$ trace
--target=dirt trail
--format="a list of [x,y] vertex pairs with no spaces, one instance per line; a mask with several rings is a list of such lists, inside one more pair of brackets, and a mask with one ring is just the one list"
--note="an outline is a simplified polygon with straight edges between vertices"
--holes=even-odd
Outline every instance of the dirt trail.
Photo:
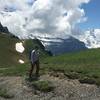
[[95,85],[83,84],[79,83],[79,81],[77,80],[70,80],[66,78],[60,79],[59,78],[47,75],[42,75],[40,78],[40,80],[47,80],[51,81],[54,85],[55,87],[54,91],[46,93],[40,92],[38,92],[34,94],[34,89],[33,89],[26,84],[24,78],[20,77],[0,77],[0,86],[3,87],[3,86],[6,87],[9,92],[10,93],[14,95],[14,98],[10,99],[5,99],[1,97],[0,96],[0,100],[100,100],[100,88]]

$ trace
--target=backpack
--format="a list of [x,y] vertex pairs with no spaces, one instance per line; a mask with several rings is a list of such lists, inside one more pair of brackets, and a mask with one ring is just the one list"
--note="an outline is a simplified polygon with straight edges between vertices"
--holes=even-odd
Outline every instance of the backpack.
[[29,60],[31,60],[31,56],[32,50],[30,50],[29,53]]

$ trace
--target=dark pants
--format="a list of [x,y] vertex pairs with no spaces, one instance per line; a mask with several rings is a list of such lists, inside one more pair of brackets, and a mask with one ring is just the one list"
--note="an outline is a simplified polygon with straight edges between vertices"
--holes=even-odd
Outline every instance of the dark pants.
[[33,63],[31,61],[31,68],[29,73],[29,77],[32,77],[32,73],[34,69],[35,65],[36,67],[36,72],[35,73],[37,77],[39,75],[39,71],[40,67],[39,64],[39,60],[38,60]]

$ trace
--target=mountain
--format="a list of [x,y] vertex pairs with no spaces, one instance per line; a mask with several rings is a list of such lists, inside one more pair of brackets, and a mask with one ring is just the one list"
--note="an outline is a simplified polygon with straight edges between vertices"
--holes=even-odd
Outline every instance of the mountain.
[[45,42],[47,41],[41,41],[45,44],[47,44],[46,47],[47,50],[49,50],[55,55],[61,54],[69,52],[73,52],[87,49],[87,48],[84,43],[85,42],[78,41],[80,40],[73,38],[75,37],[70,37],[67,39],[62,39],[58,38],[60,39],[57,38],[57,43],[55,38],[55,41],[49,41]]
[[6,33],[10,33],[7,27],[3,27],[0,21],[0,32]]
[[100,48],[100,29],[90,29],[92,30],[88,30],[83,33],[81,34],[83,35],[78,35],[78,39],[83,42],[84,42],[86,47],[90,49],[95,48]]
[[[41,50],[44,50],[46,48],[47,49],[49,54],[51,55],[53,55],[51,54],[56,55],[68,52],[80,51],[81,50],[87,49],[84,43],[80,41],[79,40],[74,38],[75,37],[70,37],[66,39],[56,38],[43,38],[46,40],[42,40],[44,39],[40,37],[36,37],[38,38],[42,41],[41,42],[37,39],[34,40],[36,41],[33,41],[36,45],[37,44],[42,45],[40,46]],[[1,22],[0,25],[0,31],[4,33],[9,33],[8,29],[2,26]],[[33,44],[29,45],[30,43],[31,41],[32,40],[28,39],[26,40],[30,41],[29,43],[27,42],[26,42],[29,46],[27,47],[29,48],[28,53],[30,49],[31,49],[32,45]],[[19,38],[15,36],[10,34],[12,38]],[[45,46],[46,47],[43,46],[44,44]]]

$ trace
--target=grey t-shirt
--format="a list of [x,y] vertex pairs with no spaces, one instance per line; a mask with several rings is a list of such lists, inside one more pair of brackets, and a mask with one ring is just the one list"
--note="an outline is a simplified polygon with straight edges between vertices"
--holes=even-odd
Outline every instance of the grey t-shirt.
[[31,55],[31,62],[33,63],[38,60],[39,60],[39,52],[35,50],[32,50]]

